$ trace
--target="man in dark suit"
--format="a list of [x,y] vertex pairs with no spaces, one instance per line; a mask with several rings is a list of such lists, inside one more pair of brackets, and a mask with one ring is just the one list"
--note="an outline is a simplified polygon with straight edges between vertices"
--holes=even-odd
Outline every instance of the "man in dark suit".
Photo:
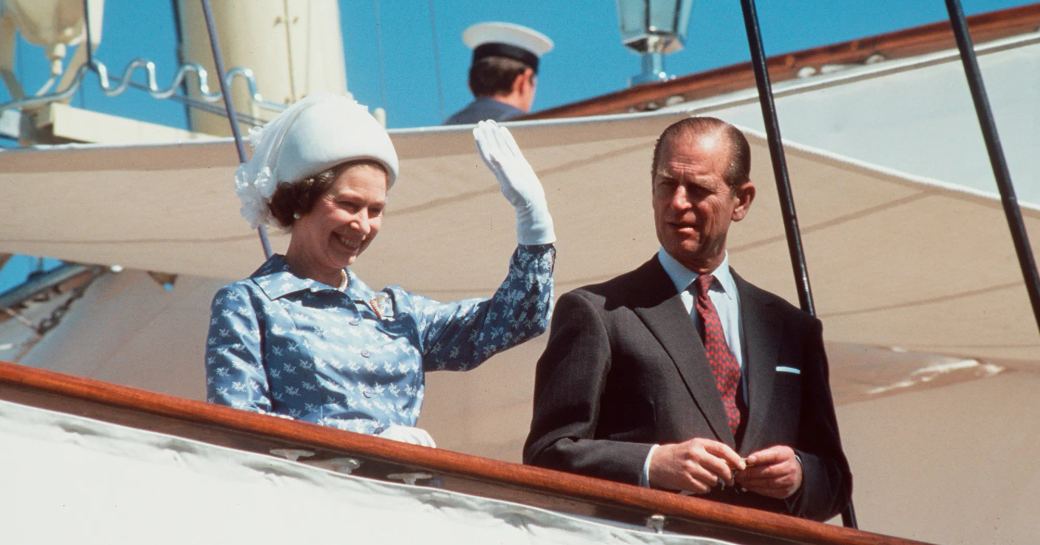
[[780,298],[745,281],[729,268],[725,239],[732,223],[744,219],[756,194],[750,178],[750,148],[741,131],[716,118],[687,118],[667,128],[656,143],[652,168],[652,201],[660,252],[639,268],[600,284],[583,287],[562,296],[556,305],[547,348],[538,363],[531,431],[523,451],[526,463],[661,489],[682,491],[729,503],[822,520],[841,512],[851,496],[851,475],[841,446],[830,390],[820,322]]

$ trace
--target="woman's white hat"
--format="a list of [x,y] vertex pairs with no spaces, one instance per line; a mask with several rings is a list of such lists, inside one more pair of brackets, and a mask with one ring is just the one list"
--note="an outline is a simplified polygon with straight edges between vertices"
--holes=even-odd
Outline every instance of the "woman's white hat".
[[315,94],[298,101],[262,127],[250,130],[249,141],[254,152],[250,159],[238,167],[235,177],[235,190],[242,203],[241,213],[254,229],[262,223],[274,224],[268,208],[268,204],[278,185],[296,182],[348,161],[373,160],[382,164],[388,173],[388,187],[394,183],[399,167],[397,154],[385,129],[369,114],[368,110],[349,97],[327,94]]

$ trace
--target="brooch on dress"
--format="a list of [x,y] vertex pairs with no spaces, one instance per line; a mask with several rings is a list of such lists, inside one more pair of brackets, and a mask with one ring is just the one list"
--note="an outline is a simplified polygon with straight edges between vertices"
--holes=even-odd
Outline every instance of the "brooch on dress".
[[386,293],[379,292],[367,303],[379,319],[393,320],[393,306],[389,296]]

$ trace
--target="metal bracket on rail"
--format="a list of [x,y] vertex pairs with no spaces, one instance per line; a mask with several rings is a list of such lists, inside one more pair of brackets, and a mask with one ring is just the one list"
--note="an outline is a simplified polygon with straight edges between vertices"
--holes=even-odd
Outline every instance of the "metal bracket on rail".
[[646,526],[658,534],[663,533],[664,527],[666,521],[666,517],[661,514],[654,514],[646,518]]

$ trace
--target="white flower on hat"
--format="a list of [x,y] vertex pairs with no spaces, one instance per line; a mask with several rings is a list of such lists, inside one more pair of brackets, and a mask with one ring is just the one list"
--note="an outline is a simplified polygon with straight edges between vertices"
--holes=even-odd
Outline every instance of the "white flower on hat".
[[262,223],[277,226],[267,206],[278,185],[298,182],[342,163],[359,160],[373,160],[383,164],[388,176],[388,186],[394,184],[398,171],[398,157],[389,136],[381,125],[369,114],[367,109],[351,98],[323,93],[309,96],[295,103],[262,127],[251,129],[248,138],[253,151],[252,157],[237,168],[235,176],[235,190],[242,204],[241,213],[254,229]]

